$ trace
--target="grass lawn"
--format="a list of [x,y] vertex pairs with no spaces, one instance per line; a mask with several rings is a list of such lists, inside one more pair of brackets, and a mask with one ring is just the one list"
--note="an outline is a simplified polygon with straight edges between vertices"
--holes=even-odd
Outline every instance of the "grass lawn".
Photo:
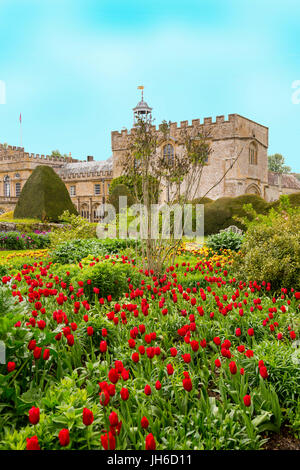
[[38,223],[42,222],[38,219],[31,218],[25,219],[14,219],[13,216],[13,211],[9,211],[11,212],[7,212],[0,215],[0,222],[18,223],[23,224]]

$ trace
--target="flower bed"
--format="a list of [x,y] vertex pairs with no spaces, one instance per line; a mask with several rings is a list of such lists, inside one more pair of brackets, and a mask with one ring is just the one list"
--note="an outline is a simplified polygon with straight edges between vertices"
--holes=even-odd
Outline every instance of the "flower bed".
[[0,250],[13,250],[36,249],[41,249],[46,247],[50,245],[49,236],[49,232],[39,231],[37,230],[31,233],[22,233],[14,231],[10,232],[0,232]]
[[[280,295],[273,297],[268,283],[244,282],[235,279],[230,252],[212,256],[205,248],[189,254],[182,250],[174,266],[169,266],[161,277],[140,269],[132,259],[119,255],[88,259],[78,265],[56,265],[42,261],[24,265],[22,269],[3,276],[0,297],[1,338],[6,344],[7,362],[0,367],[0,392],[2,427],[0,431],[1,449],[259,449],[266,443],[266,432],[278,432],[283,422],[288,422],[295,433],[299,432],[299,358],[295,346],[298,337],[300,293],[283,288]],[[126,265],[126,288],[101,295],[101,288],[113,271],[105,269],[99,278],[98,266],[110,263],[112,267]]]

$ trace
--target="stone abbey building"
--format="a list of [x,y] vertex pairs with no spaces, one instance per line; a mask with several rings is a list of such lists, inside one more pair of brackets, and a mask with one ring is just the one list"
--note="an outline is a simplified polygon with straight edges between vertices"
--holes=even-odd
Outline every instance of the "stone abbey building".
[[[230,114],[226,120],[224,116],[217,116],[215,120],[211,118],[195,119],[190,124],[186,121],[171,124],[170,138],[156,150],[169,158],[180,152],[179,133],[182,128],[202,130],[210,133],[211,153],[203,170],[198,196],[204,195],[218,181],[223,180],[206,195],[212,199],[216,199],[225,196],[234,196],[251,193],[257,194],[269,201],[278,199],[281,194],[287,194],[300,191],[300,183],[293,175],[287,174],[280,175],[268,171],[268,128],[238,114]],[[127,134],[133,131],[123,130],[119,132],[114,130],[111,134],[112,157],[104,161],[94,161],[93,157],[88,156],[86,161],[78,160],[71,157],[56,157],[26,153],[23,148],[0,144],[0,211],[13,210],[24,185],[34,168],[38,165],[47,165],[53,167],[65,183],[74,204],[80,214],[91,221],[98,221],[103,212],[103,204],[107,201],[110,181],[122,173],[120,162],[126,150]],[[134,109],[134,125],[139,116],[151,117],[152,110],[144,100],[142,94],[142,99]],[[226,173],[225,179],[221,177]],[[159,127],[156,132],[160,132]]]

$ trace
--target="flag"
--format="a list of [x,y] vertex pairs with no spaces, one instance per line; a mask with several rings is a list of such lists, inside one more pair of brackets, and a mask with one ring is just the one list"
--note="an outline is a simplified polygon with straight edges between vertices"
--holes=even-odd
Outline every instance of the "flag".
[[144,86],[139,86],[136,88],[143,90],[144,88]]
[[20,112],[20,118],[19,116],[20,125],[22,121],[21,114]]

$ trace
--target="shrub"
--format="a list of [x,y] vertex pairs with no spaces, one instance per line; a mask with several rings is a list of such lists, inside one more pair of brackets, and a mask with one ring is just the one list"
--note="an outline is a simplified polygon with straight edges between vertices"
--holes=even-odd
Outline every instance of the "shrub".
[[57,229],[50,234],[51,246],[55,247],[67,241],[75,240],[80,239],[88,239],[96,237],[96,226],[92,224],[86,219],[78,215],[73,214],[68,211],[64,211],[62,215],[58,219],[66,224],[62,227]]
[[189,203],[193,204],[208,204],[212,202],[213,202],[213,200],[207,197],[201,197],[194,199]]
[[92,288],[96,287],[99,288],[99,297],[105,297],[111,295],[115,300],[124,294],[124,292],[128,292],[128,280],[130,277],[130,282],[136,287],[139,285],[143,275],[135,267],[130,264],[125,264],[121,261],[117,261],[113,264],[111,260],[107,260],[97,263],[93,267],[88,266],[82,270],[76,277],[71,279],[75,286],[76,281],[83,281],[85,293],[90,300],[94,299],[95,295]]
[[[238,223],[235,218],[237,217],[240,219],[246,216],[247,214],[244,207],[247,204],[251,204],[257,214],[267,214],[271,208],[278,208],[280,204],[278,200],[271,203],[266,202],[264,199],[257,195],[251,194],[247,194],[236,197],[226,197],[220,198],[210,203],[205,203],[204,208],[204,233],[207,235],[217,233],[221,230],[226,228],[231,225],[237,225],[240,229],[245,229],[245,226],[241,220]],[[295,193],[287,196],[292,207],[300,207],[300,193]]]
[[120,252],[127,248],[137,246],[139,249],[140,243],[134,240],[112,239],[88,239],[84,240],[78,239],[61,243],[51,254],[53,262],[63,264],[78,262],[89,255],[96,256],[102,256],[106,254],[115,254]]
[[62,180],[52,168],[44,165],[39,165],[34,170],[26,182],[19,198],[14,213],[14,218],[35,218],[45,221],[58,222],[60,216],[66,209],[71,213],[76,214],[77,212],[71,200],[66,187]]
[[252,280],[259,282],[265,281],[271,283],[272,291],[278,291],[283,287],[300,289],[300,209],[292,209],[289,205],[289,200],[287,196],[282,196],[278,210],[272,209],[268,215],[259,215],[252,211],[253,220],[243,219],[248,228],[241,248],[242,256],[237,264],[240,276]]
[[[137,189],[137,198],[142,201],[143,197],[142,184],[142,179],[140,175],[136,175],[134,180],[132,176],[122,175],[113,179],[110,185],[109,191],[109,195],[112,195],[116,186],[121,185],[125,185],[128,189],[134,199],[136,198],[135,192]],[[159,183],[157,179],[149,174],[149,185],[151,189],[150,193],[153,198],[153,202],[155,203],[158,201],[159,191]]]
[[13,218],[13,211],[7,211],[9,212],[3,212],[0,216],[0,218],[1,222],[3,220],[7,221],[5,220],[12,220]]
[[220,198],[204,206],[204,233],[207,235],[217,233],[221,230],[226,228],[231,225],[236,225],[240,228],[245,228],[241,222],[237,223],[234,218],[234,216],[242,217],[247,215],[243,208],[244,205],[251,203],[255,210],[259,213],[266,213],[268,209],[268,203],[258,195],[243,195],[236,197],[226,197]]
[[242,234],[235,233],[231,231],[224,231],[217,234],[211,235],[207,238],[206,245],[214,251],[220,253],[224,249],[228,249],[234,251],[239,251],[242,244],[243,238]]
[[45,248],[50,245],[49,234],[47,233],[43,233],[39,234],[35,233],[29,233],[23,234],[19,232],[11,231],[13,232],[0,232],[0,247],[5,250],[22,250],[30,248],[35,249],[40,249]]

